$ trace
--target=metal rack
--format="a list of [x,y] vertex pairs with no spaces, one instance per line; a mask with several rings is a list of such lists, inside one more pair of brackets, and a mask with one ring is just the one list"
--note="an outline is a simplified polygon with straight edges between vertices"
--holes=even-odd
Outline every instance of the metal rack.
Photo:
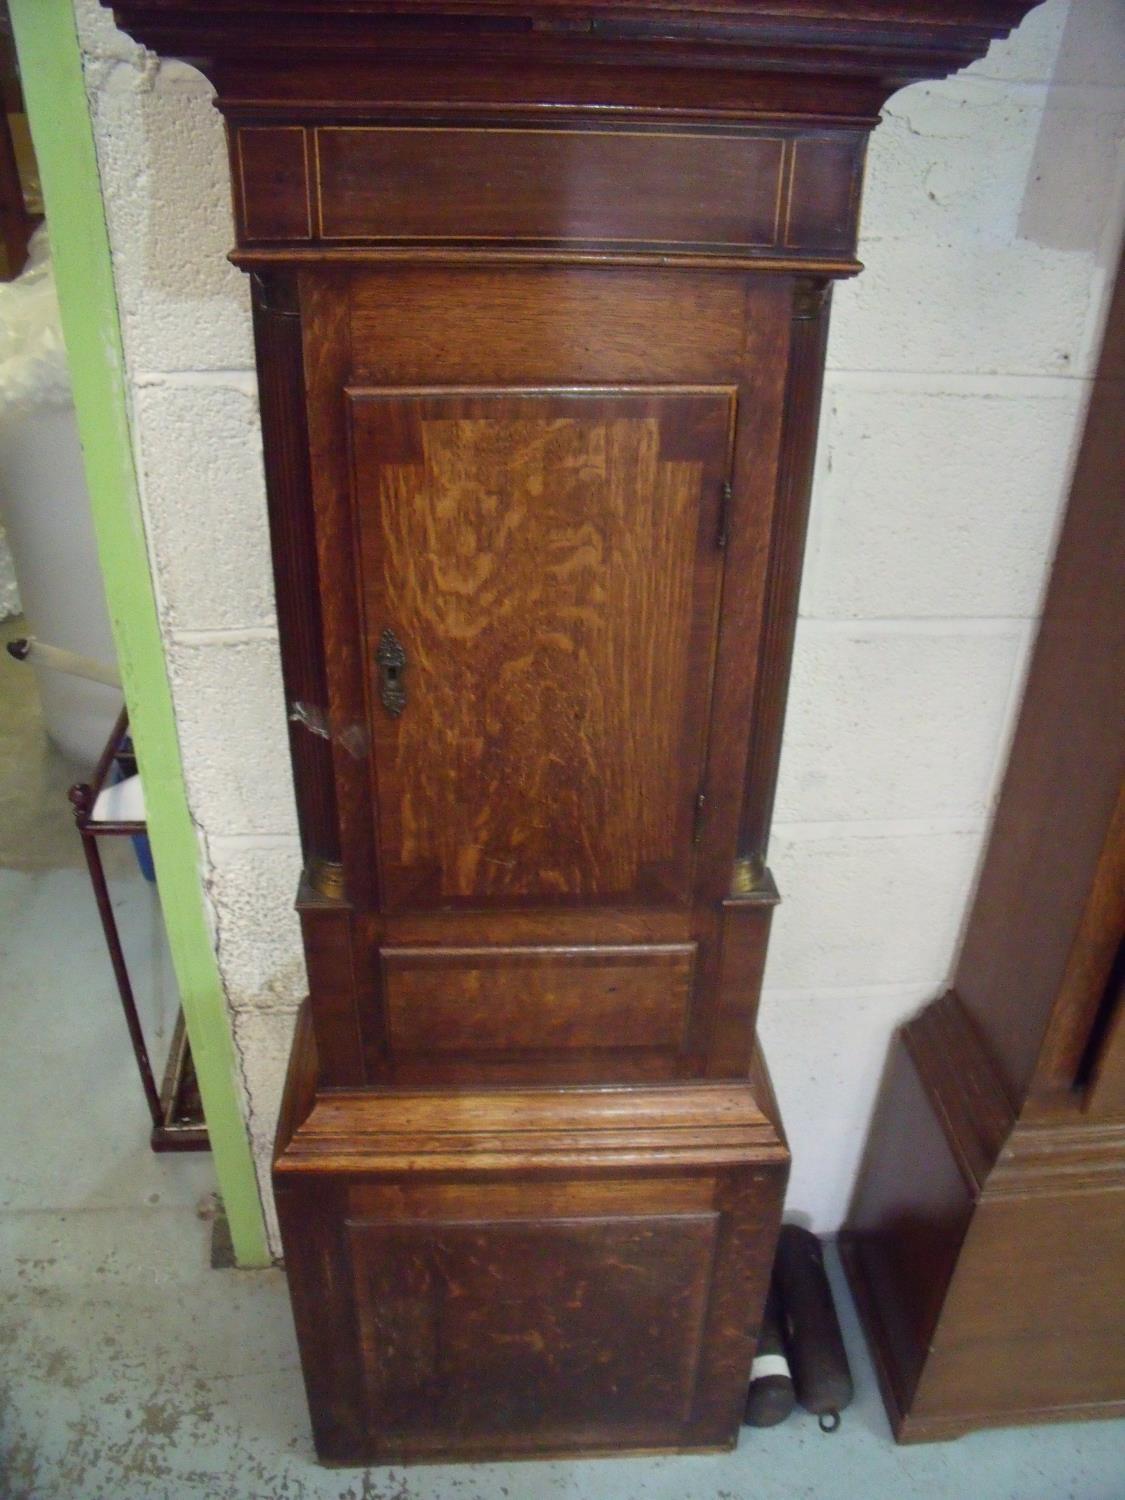
[[68,793],[74,813],[138,1071],[152,1121],[150,1143],[154,1152],[207,1150],[210,1146],[181,1008],[178,1013],[162,1083],[158,1090],[138,1011],[103,866],[99,843],[102,838],[145,836],[148,824],[142,819],[112,819],[98,813],[98,802],[115,768],[126,777],[137,772],[128,732],[127,710],[122,709],[88,783],[76,783]]

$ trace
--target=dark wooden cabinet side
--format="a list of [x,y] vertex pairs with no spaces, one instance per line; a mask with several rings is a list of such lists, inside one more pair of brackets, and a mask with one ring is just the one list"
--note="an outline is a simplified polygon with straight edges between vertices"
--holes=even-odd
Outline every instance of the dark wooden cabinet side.
[[981,1426],[1122,1414],[1125,1408],[1125,1033],[1122,978],[1125,919],[1125,458],[1125,276],[1119,271],[1103,349],[1008,767],[952,991],[904,1027],[892,1050],[845,1236],[846,1257],[897,1435],[904,1441],[950,1436]]
[[1022,19],[1032,0],[705,0],[581,0],[120,0],[121,24],[156,50],[198,61],[214,83],[230,144],[237,264],[252,274],[280,632],[305,863],[298,899],[310,982],[277,1135],[274,1183],[315,1441],[325,1462],[354,1463],[731,1447],[736,1439],[781,1213],[789,1157],[755,1026],[776,887],[766,861],[804,543],[832,280],[853,275],[866,139],[891,91],[965,66]]
[[342,881],[328,722],[320,592],[316,572],[310,467],[306,430],[304,372],[300,315],[294,277],[276,274],[253,279],[253,313],[273,565],[280,633],[285,641],[282,664],[302,850],[315,885],[329,894],[340,894]]
[[745,878],[757,886],[766,866],[797,617],[798,594],[811,496],[831,301],[831,283],[800,281],[795,288],[793,341],[784,401],[787,419],[778,480],[778,504],[770,541],[770,556],[764,609],[767,631],[751,717],[752,739],[747,769],[740,841],[740,859],[746,863]]

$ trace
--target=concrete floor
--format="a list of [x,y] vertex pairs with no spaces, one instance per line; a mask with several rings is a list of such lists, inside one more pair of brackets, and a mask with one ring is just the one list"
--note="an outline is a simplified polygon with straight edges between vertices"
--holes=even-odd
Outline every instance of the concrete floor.
[[[900,1450],[891,1441],[847,1293],[836,1280],[859,1395],[838,1434],[828,1438],[804,1415],[769,1433],[747,1434],[731,1456],[345,1472],[320,1469],[313,1456],[282,1272],[212,1271],[208,1265],[214,1184],[208,1157],[154,1157],[147,1148],[147,1120],[64,793],[75,772],[44,746],[28,673],[0,655],[0,956],[4,977],[0,1038],[0,1496],[15,1500],[384,1500],[795,1500],[969,1500],[1121,1500],[1125,1495],[1125,1422],[981,1434],[949,1444]],[[122,848],[114,862],[115,899],[150,1026],[166,1038],[174,1007],[154,898]]]

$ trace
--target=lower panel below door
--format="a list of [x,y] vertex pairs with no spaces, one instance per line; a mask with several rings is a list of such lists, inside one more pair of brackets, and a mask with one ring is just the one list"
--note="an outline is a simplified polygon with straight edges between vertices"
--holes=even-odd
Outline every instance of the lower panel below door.
[[682,1048],[690,1003],[696,944],[574,948],[516,947],[381,950],[382,990],[391,1055],[399,1062],[413,1055],[626,1048],[668,1049],[676,1053]]
[[[362,1464],[732,1447],[737,1438],[757,1326],[772,1260],[787,1166],[785,1148],[745,1083],[587,1089],[333,1093],[316,1099],[300,1127],[283,1126],[274,1176],[289,1279],[318,1452],[327,1463]],[[289,1098],[285,1118],[300,1117]]]
[[437,1218],[411,1223],[348,1221],[344,1238],[357,1309],[367,1422],[388,1443],[441,1449],[454,1440],[472,1448],[658,1445],[691,1421],[720,1217],[713,1209],[698,1213],[620,1212],[605,1216],[576,1214],[571,1219],[536,1215],[529,1198],[522,1218],[469,1219]]

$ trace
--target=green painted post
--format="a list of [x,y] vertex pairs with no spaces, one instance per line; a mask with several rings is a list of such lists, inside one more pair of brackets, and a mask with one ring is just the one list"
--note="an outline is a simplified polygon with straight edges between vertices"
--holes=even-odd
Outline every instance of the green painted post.
[[269,1264],[262,1211],[248,1138],[239,1103],[234,1044],[205,912],[199,864],[200,854],[185,795],[179,746],[147,555],[131,446],[119,317],[93,137],[71,0],[9,0],[27,109],[43,186],[64,332],[105,589],[146,797],[149,831],[168,938],[208,1125],[217,1178],[240,1266]]

